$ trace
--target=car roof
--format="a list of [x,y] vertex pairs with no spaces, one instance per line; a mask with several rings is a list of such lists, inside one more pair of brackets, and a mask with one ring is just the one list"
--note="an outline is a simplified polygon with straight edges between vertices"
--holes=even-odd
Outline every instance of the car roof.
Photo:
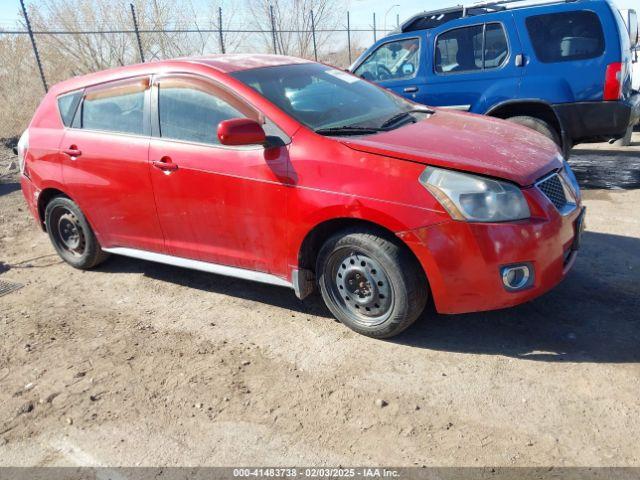
[[290,56],[267,54],[218,54],[214,55],[187,57],[118,67],[71,78],[57,84],[51,89],[54,95],[75,90],[102,83],[124,79],[139,75],[149,75],[155,73],[163,73],[167,71],[179,69],[186,64],[201,65],[216,70],[221,73],[226,74],[243,70],[298,64],[314,63],[308,60]]
[[178,61],[185,61],[199,63],[212,67],[224,73],[229,73],[237,71],[274,66],[280,66],[293,64],[312,63],[311,61],[291,56],[267,54],[218,54],[199,57],[189,57],[182,59],[178,59]]
[[483,15],[492,14],[508,13],[514,10],[534,10],[540,7],[552,7],[567,4],[584,5],[587,9],[589,4],[600,2],[608,3],[610,0],[491,0],[484,2],[477,2],[470,5],[459,5],[436,10],[426,11],[417,14],[402,23],[397,29],[392,31],[389,36],[401,33],[406,33],[423,30],[429,30],[454,21],[470,17],[478,17]]

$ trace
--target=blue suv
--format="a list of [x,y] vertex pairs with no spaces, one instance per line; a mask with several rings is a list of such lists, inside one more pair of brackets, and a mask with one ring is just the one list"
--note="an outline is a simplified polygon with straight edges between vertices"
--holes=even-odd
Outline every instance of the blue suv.
[[519,2],[505,1],[421,13],[404,22],[399,30],[378,41],[361,55],[350,68],[352,72],[419,103],[479,113],[510,120],[531,127],[553,139],[567,154],[573,144],[623,137],[629,126],[637,122],[640,115],[640,94],[632,92],[631,69],[631,48],[638,44],[637,32],[630,33],[621,14],[610,0],[579,0],[519,6],[507,5]]

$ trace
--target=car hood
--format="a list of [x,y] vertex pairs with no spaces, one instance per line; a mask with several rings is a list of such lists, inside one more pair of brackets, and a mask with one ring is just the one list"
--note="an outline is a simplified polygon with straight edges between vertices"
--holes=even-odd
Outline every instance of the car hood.
[[562,166],[559,150],[554,142],[542,135],[528,128],[498,119],[466,113],[454,112],[438,109],[435,114],[422,121],[393,130],[368,136],[341,138],[342,143],[354,150],[397,158],[435,166],[470,172],[509,180],[523,186],[528,186],[547,173]]

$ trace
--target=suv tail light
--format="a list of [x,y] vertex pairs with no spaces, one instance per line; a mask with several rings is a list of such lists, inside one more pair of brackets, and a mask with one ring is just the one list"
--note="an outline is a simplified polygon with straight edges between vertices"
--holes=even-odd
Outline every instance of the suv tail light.
[[26,168],[25,161],[26,153],[28,149],[29,135],[28,130],[25,130],[18,142],[17,147],[17,152],[19,165],[21,174],[25,174],[25,166]]
[[603,99],[606,101],[611,101],[620,100],[622,94],[623,72],[623,64],[620,62],[616,62],[608,65],[606,70],[605,79],[604,92]]

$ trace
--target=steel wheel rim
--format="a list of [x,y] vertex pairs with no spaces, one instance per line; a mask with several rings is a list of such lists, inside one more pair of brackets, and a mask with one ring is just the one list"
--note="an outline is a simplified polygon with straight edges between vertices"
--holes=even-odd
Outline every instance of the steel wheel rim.
[[78,218],[70,209],[63,207],[56,207],[52,213],[50,225],[52,230],[52,235],[57,246],[66,253],[76,257],[82,256],[86,248],[86,235]]
[[352,321],[363,326],[372,327],[382,324],[389,318],[394,304],[394,297],[393,288],[386,272],[380,263],[375,259],[363,252],[350,249],[342,249],[333,253],[328,260],[328,267],[325,273],[325,283],[331,298]]

